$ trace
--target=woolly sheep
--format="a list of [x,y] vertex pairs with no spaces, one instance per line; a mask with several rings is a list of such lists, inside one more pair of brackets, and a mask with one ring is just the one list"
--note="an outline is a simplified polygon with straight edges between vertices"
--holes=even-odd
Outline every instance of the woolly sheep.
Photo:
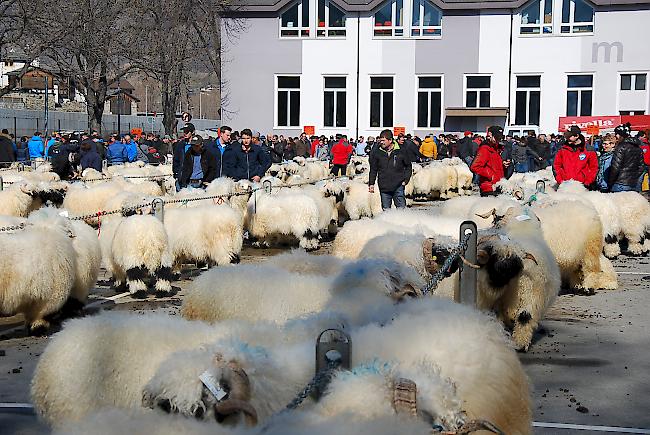
[[358,180],[350,180],[345,187],[345,195],[343,201],[343,206],[350,220],[357,220],[363,217],[374,217],[382,212],[381,201],[378,188],[375,188],[375,192],[371,194],[368,190],[368,185]]
[[180,269],[182,262],[195,261],[201,261],[216,265],[224,265],[234,262],[238,262],[243,242],[242,218],[239,212],[225,204],[223,205],[207,205],[191,208],[172,208],[165,211],[164,216],[164,228],[167,234],[170,253],[174,261],[175,269]]
[[55,205],[61,205],[66,191],[68,187],[66,183],[58,182],[48,182],[28,183],[20,182],[12,185],[8,189],[0,191],[0,214],[21,217],[26,217],[33,211],[48,203]]
[[628,251],[633,255],[641,255],[650,250],[650,205],[644,197],[636,192],[620,192],[609,194],[620,214],[621,234],[628,242]]
[[[25,324],[30,334],[40,334],[47,331],[49,324],[45,317],[58,311],[70,296],[75,280],[76,257],[70,236],[60,225],[29,225],[24,229],[12,233],[4,232],[0,233],[0,249],[3,254],[0,258],[0,315],[9,316],[21,313],[25,316]],[[40,261],[32,261],[34,253],[38,253]]]

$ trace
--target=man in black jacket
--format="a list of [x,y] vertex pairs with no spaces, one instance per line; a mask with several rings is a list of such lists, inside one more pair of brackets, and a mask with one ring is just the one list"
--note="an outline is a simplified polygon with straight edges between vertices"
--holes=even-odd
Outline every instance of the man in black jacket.
[[458,157],[462,160],[470,167],[478,148],[476,144],[472,139],[472,133],[469,131],[465,131],[464,136],[457,144],[457,153]]
[[629,136],[631,132],[630,123],[618,126],[615,130],[617,144],[613,152],[609,174],[609,178],[608,182],[611,192],[632,191],[640,191],[641,179],[645,170],[643,155],[639,141]]
[[220,176],[219,172],[220,164],[219,160],[221,156],[207,150],[203,146],[203,140],[201,136],[195,135],[190,138],[190,148],[185,154],[182,166],[182,172],[179,182],[181,188],[189,186],[195,188],[203,188],[216,178]]
[[255,182],[259,182],[271,165],[271,159],[268,153],[259,146],[252,144],[252,131],[248,129],[241,130],[241,143],[234,143],[228,146],[225,151],[223,157],[223,174],[237,181],[243,179]]
[[9,167],[12,162],[16,161],[16,155],[14,151],[13,144],[12,140],[7,130],[3,129],[0,135],[0,167]]
[[402,151],[397,143],[393,140],[393,136],[391,131],[387,129],[381,132],[379,139],[379,145],[371,152],[369,160],[370,165],[369,182],[369,192],[374,194],[374,188],[375,180],[377,180],[381,197],[382,209],[386,210],[391,208],[393,201],[396,208],[406,208],[405,187],[409,182],[412,172],[412,164],[407,154]]

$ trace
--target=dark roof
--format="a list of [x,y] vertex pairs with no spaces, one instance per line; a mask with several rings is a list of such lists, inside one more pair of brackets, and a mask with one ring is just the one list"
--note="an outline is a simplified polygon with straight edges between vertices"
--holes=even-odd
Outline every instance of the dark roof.
[[132,100],[136,102],[140,102],[140,99],[139,99],[124,89],[112,89],[107,91],[106,96],[109,100],[115,98],[119,95],[121,95],[127,99],[128,99]]
[[[511,9],[519,8],[525,5],[529,0],[430,0],[442,10],[469,10],[492,9]],[[238,11],[265,12],[273,12],[281,9],[295,0],[234,0],[233,5]],[[368,11],[374,9],[386,0],[331,0],[346,11]],[[644,4],[650,6],[650,0],[589,0],[597,6],[610,6]]]
[[132,90],[136,89],[134,87],[128,80],[124,79],[120,79],[119,82],[115,82],[110,85],[108,89],[118,89],[118,86],[120,89],[127,90]]
[[[27,70],[27,73],[34,71],[38,71],[52,77],[56,77],[57,76],[53,73],[42,68],[33,66],[29,66]],[[19,76],[21,72],[22,68],[14,70],[13,70],[4,74],[4,75],[9,76]]]

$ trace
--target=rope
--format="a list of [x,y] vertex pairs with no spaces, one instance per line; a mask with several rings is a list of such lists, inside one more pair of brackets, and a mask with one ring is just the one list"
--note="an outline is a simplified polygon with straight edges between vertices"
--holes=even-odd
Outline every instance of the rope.
[[[445,277],[445,276],[455,261],[459,259],[466,250],[469,240],[471,237],[471,233],[467,233],[457,246],[452,251],[439,270],[434,274],[428,282],[422,289],[422,293],[425,295],[431,293]],[[472,268],[474,265],[471,265]]]
[[164,174],[160,175],[146,175],[126,176],[118,175],[102,177],[103,178],[95,178],[83,179],[80,181],[86,182],[103,181],[110,180],[114,178],[135,179],[154,179],[165,178],[173,176],[172,174]]

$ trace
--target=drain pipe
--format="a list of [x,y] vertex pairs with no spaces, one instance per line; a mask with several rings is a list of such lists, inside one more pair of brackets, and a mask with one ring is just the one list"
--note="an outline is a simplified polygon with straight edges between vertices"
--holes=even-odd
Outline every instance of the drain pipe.
[[511,111],[512,79],[512,58],[513,36],[514,14],[514,9],[510,9],[510,29],[509,46],[509,50],[508,83],[508,96],[507,100],[508,102],[508,106],[506,118],[506,126],[511,125],[510,118]]
[[356,111],[355,134],[355,140],[357,140],[359,136],[359,112],[360,92],[359,88],[360,78],[360,10],[357,13],[357,47],[356,72]]

